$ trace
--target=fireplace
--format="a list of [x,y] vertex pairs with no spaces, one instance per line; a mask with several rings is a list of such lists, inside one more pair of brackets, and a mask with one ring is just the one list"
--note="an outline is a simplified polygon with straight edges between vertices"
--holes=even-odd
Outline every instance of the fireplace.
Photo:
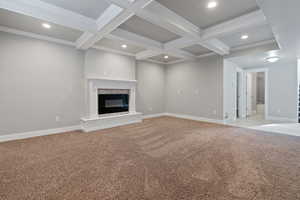
[[81,127],[84,132],[89,132],[123,125],[142,122],[142,113],[136,112],[136,105],[135,101],[136,97],[136,90],[137,80],[123,80],[102,78],[100,77],[89,76],[87,79],[86,86],[87,91],[86,96],[87,116],[81,118]]
[[98,113],[99,115],[116,113],[129,112],[129,90],[125,90],[99,89],[98,92]]

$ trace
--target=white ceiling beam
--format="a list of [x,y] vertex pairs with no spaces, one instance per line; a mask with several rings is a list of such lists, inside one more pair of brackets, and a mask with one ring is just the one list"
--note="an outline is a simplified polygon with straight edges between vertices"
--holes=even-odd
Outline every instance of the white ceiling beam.
[[81,15],[76,13],[59,7],[37,0],[0,0],[0,8],[11,11],[17,13],[33,17],[47,22],[56,24],[78,30],[91,32],[92,33],[96,33],[96,22],[92,19]]
[[153,40],[127,31],[122,29],[118,28],[105,37],[111,39],[116,40],[120,40],[148,49],[144,51],[137,54],[137,59],[146,59],[157,55],[164,54],[170,55],[182,58],[194,58],[194,55],[184,51],[176,49],[164,49],[164,47],[162,43]]
[[236,18],[217,25],[211,27],[204,30],[201,38],[204,40],[221,37],[230,34],[234,33],[247,28],[255,27],[268,24],[267,23],[266,18],[261,10],[259,10]]
[[106,47],[99,45],[94,45],[92,48],[99,50],[100,50],[113,53],[127,56],[135,57],[135,54],[127,52],[114,49]]
[[206,40],[206,41],[201,40],[197,40],[188,38],[179,38],[181,39],[174,40],[165,44],[164,46],[166,50],[171,49],[180,49],[191,46],[197,44],[202,46],[220,55],[224,55],[229,54],[230,48],[225,44],[219,40],[215,39]]
[[98,41],[103,38],[106,34],[108,34],[132,16],[133,16],[133,13],[129,12],[118,6],[114,5],[110,5],[101,15],[96,21],[97,33],[95,34],[88,33],[86,32],[78,39],[76,43],[76,47],[79,49],[87,49],[91,47]]
[[143,51],[139,53],[136,54],[136,59],[138,60],[142,60],[150,58],[156,56],[163,54],[163,51],[162,51],[147,50]]
[[84,37],[84,35],[80,38],[78,40],[77,48],[83,49],[87,49],[91,47],[97,42],[103,38],[108,34],[109,34],[119,26],[126,21],[136,13],[134,11],[142,9],[146,6],[151,2],[154,0],[136,0],[135,2],[131,4],[130,3],[128,8],[122,8],[117,5],[113,4],[108,7],[102,15],[98,18],[97,23],[97,32],[96,34],[87,36],[87,33]]
[[184,36],[199,38],[201,33],[201,29],[190,22],[164,6],[159,3],[155,1],[148,5],[149,6],[142,10],[137,11],[136,15],[157,25],[174,33],[181,36],[186,37]]
[[[189,44],[193,44],[193,40],[200,44],[202,41],[201,37],[202,33],[202,30],[174,12],[165,7],[157,2],[152,2],[148,7],[144,9],[137,12],[136,14],[140,17],[148,21],[181,36],[186,39],[187,44],[184,44],[185,48]],[[210,43],[210,40],[204,42],[206,48],[219,54],[224,55],[229,53],[229,47],[220,41],[216,43],[215,38],[214,42]],[[171,49],[171,46],[177,44],[174,42],[175,44],[170,43],[165,46],[165,48]],[[180,39],[176,42],[184,43],[184,39],[180,40]],[[223,44],[220,46],[215,46],[215,45]]]
[[116,40],[121,40],[130,44],[136,45],[150,50],[162,50],[163,46],[163,44],[154,40],[138,35],[119,28],[116,29],[106,36],[105,37],[109,39]]

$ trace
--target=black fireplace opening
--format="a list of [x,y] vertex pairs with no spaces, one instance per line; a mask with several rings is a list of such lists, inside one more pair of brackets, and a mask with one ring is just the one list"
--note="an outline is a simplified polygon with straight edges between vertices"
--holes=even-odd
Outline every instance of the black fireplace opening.
[[104,114],[114,113],[123,112],[128,112],[129,110],[129,95],[127,94],[98,94],[98,113],[99,115]]

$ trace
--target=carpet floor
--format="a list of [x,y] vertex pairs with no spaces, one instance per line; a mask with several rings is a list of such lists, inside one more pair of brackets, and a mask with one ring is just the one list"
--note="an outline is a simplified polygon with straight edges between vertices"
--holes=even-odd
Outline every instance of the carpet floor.
[[233,127],[168,117],[162,117],[146,120],[141,123],[89,133],[73,132],[61,134],[8,142],[0,144],[0,200],[6,200],[168,200],[284,200],[295,200],[300,199],[300,138]]

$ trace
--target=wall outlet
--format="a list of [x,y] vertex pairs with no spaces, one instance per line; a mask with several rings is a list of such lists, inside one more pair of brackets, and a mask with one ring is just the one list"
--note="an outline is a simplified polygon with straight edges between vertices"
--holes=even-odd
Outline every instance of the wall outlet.
[[197,89],[194,91],[195,95],[199,95],[200,93],[201,92]]
[[153,111],[153,108],[151,107],[148,108],[149,111]]
[[183,94],[182,93],[182,90],[178,90],[177,93],[179,95]]
[[277,109],[277,113],[281,113],[281,110],[279,109]]
[[55,119],[56,122],[60,122],[61,119],[60,116],[56,116]]
[[213,110],[213,114],[216,115],[217,113],[217,111],[215,110]]

